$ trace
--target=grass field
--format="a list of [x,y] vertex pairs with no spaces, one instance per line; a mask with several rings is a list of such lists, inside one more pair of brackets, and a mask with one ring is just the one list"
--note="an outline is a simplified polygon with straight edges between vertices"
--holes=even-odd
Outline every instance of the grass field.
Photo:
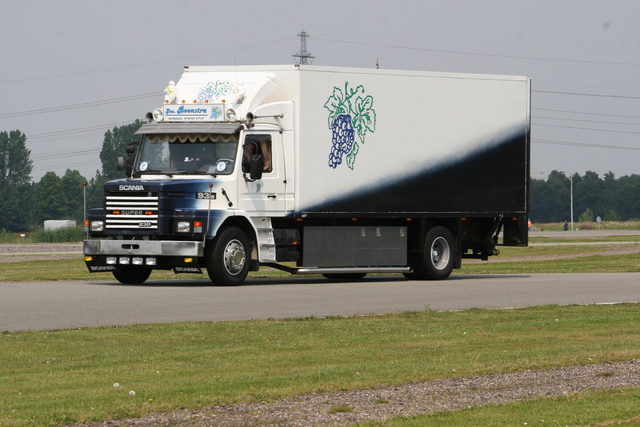
[[[552,306],[505,310],[432,311],[349,318],[336,317],[238,322],[198,322],[35,332],[0,333],[0,426],[44,426],[141,416],[154,412],[221,404],[263,401],[319,391],[347,390],[488,373],[634,359],[640,358],[640,303],[605,306]],[[640,425],[640,389],[597,392],[555,399],[545,399],[366,424],[383,426],[550,425]],[[531,246],[527,248],[502,248],[502,262],[466,263],[460,274],[484,274],[554,272],[640,272],[640,254],[612,255],[589,255],[609,248],[609,244],[564,246]],[[114,280],[110,274],[89,274],[80,256],[71,258],[0,263],[0,280]],[[560,258],[549,260],[507,260],[550,255]],[[252,274],[259,276],[287,275],[278,271],[266,270]],[[169,272],[152,276],[159,279],[182,278]]]
[[[246,401],[255,402],[319,391],[347,390],[487,373],[633,359],[640,358],[640,328],[637,323],[639,304],[623,304],[612,306],[556,306],[503,310],[470,310],[455,312],[426,311],[389,315],[346,318],[341,317],[233,322],[203,322],[144,325],[37,332],[0,333],[0,385],[0,426],[53,425],[140,416],[154,412]],[[629,398],[637,402],[637,394],[629,393]]]

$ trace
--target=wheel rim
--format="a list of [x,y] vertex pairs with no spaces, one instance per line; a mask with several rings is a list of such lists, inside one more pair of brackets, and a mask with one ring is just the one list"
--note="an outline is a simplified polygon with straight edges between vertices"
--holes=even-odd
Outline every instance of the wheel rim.
[[244,267],[246,260],[246,256],[245,249],[242,243],[238,240],[234,239],[229,242],[226,246],[224,252],[224,264],[225,268],[229,274],[234,275],[241,273]]
[[449,245],[446,239],[442,237],[437,237],[433,242],[431,246],[431,257],[433,266],[438,270],[442,270],[446,268],[449,263],[451,252]]

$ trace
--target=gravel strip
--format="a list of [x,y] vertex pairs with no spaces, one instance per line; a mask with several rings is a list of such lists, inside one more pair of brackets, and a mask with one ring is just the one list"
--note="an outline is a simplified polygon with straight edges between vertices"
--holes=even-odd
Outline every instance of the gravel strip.
[[35,244],[0,244],[0,263],[12,263],[30,261],[37,261],[52,260],[76,258],[83,255],[83,243],[37,243]]
[[[169,414],[156,414],[143,418],[72,425],[76,427],[155,426],[214,426],[218,427],[289,426],[340,426],[352,423],[455,410],[490,404],[501,404],[523,400],[576,394],[595,390],[640,387],[640,359],[622,362],[494,374],[452,379],[447,379],[383,388],[307,395],[270,402],[209,407],[193,410],[182,410]],[[351,408],[350,412],[330,413],[331,408]]]
[[77,243],[47,243],[25,244],[0,244],[0,254],[6,255],[7,254],[13,255],[32,254],[42,254],[46,253],[61,254],[71,253],[82,254],[83,252],[83,242]]

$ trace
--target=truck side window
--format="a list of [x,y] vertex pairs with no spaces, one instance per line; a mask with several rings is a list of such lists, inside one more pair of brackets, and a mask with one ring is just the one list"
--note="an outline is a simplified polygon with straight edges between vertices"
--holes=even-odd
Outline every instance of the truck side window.
[[261,154],[264,162],[263,172],[268,173],[273,171],[272,162],[272,152],[271,135],[249,135],[245,138],[245,142],[243,146],[242,169],[244,173],[249,173],[249,162],[252,154]]

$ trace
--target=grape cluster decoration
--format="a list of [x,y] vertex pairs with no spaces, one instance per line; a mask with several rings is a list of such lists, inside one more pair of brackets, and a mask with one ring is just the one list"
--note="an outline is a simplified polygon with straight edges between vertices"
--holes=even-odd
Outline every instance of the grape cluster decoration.
[[197,102],[200,104],[207,102],[215,101],[221,97],[229,94],[232,90],[232,86],[230,82],[226,81],[217,81],[215,82],[210,82],[206,85],[201,87],[197,95]]
[[[333,92],[323,107],[329,110],[328,126],[332,131],[332,147],[329,156],[329,166],[334,169],[341,164],[344,156],[348,167],[352,170],[361,144],[365,143],[366,132],[375,132],[376,114],[373,108],[373,97],[369,95],[364,95],[364,88],[361,84],[354,89],[349,88],[349,83],[345,82],[344,90],[335,86]],[[358,141],[354,138],[357,133]]]

